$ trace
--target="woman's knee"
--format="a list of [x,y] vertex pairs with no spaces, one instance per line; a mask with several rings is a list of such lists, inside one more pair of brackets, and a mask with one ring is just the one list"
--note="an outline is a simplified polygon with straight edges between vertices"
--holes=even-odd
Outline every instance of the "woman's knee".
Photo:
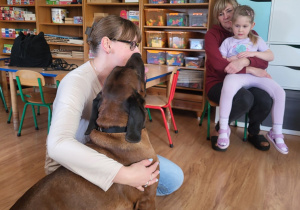
[[161,196],[168,195],[179,189],[182,184],[184,179],[184,175],[182,169],[177,165],[171,161],[163,157],[158,155],[158,158],[160,162],[160,176],[157,191],[157,196]]
[[245,112],[248,112],[251,108],[254,102],[254,97],[247,89],[243,88],[241,88],[236,94],[233,99],[233,109],[239,109]]
[[261,109],[270,110],[271,110],[273,104],[273,100],[269,94],[265,91],[261,89],[257,88],[250,88],[249,90],[252,94],[254,98],[254,102],[256,106],[260,107]]

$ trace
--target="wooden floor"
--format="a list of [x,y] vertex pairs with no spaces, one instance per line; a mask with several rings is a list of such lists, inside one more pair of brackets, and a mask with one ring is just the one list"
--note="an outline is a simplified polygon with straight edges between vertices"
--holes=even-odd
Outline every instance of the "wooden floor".
[[[300,136],[285,135],[285,140],[291,152],[287,155],[282,155],[272,147],[269,151],[263,152],[256,149],[249,143],[241,140],[243,133],[243,129],[232,127],[231,144],[227,152],[218,152],[211,149],[210,142],[206,140],[206,119],[202,127],[198,126],[198,120],[193,112],[174,110],[179,134],[171,133],[175,148],[169,148],[165,131],[160,113],[152,110],[153,122],[146,124],[150,138],[157,153],[173,161],[183,169],[186,178],[181,188],[173,194],[163,197],[157,197],[157,210],[181,210],[240,209],[263,210],[270,209],[295,210],[300,208]],[[28,111],[21,137],[17,137],[17,132],[13,130],[13,125],[6,123],[8,115],[4,110],[2,103],[0,103],[0,209],[7,209],[31,186],[44,176],[45,143],[47,132],[47,111],[42,109],[42,113],[38,118],[40,130],[35,131],[30,108]]]

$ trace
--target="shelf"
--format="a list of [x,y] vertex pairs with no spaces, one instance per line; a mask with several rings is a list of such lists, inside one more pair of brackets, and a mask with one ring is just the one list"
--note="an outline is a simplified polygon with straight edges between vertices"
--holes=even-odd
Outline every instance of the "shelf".
[[0,37],[1,39],[8,40],[14,40],[16,38],[8,37]]
[[26,4],[14,5],[4,4],[0,4],[0,7],[35,7],[35,4],[29,4],[31,5]]
[[82,24],[76,24],[72,23],[68,24],[64,23],[40,23],[40,25],[44,25],[55,26],[76,26],[81,27],[84,25]]
[[94,6],[139,6],[139,3],[86,3],[87,5]]
[[202,93],[203,89],[190,88],[184,87],[176,86],[176,89],[179,90],[187,90],[192,91],[190,90],[195,91],[201,91]]
[[67,57],[61,56],[63,57],[56,56],[52,56],[53,59],[64,59],[77,60],[83,61],[85,59],[83,58],[79,58]]
[[36,21],[29,21],[15,20],[0,20],[0,22],[14,23],[36,23]]
[[181,29],[190,30],[207,30],[207,27],[195,27],[185,26],[187,27],[183,26],[144,26],[145,29],[172,29],[183,30]]
[[196,68],[182,67],[177,68],[180,70],[194,70],[201,71],[205,71],[205,70],[204,66],[203,68]]
[[53,42],[46,42],[50,45],[54,45],[65,46],[75,46],[82,47],[85,45],[83,44],[77,44],[67,43]]
[[191,7],[193,8],[198,7],[206,7],[204,8],[208,7],[209,3],[185,3],[177,4],[179,3],[174,4],[167,3],[163,4],[144,4],[144,7],[175,7],[186,8],[184,7],[188,8]]
[[[182,87],[176,86],[176,89],[179,90],[185,90],[192,91],[203,92],[203,89],[199,89],[193,88]],[[157,87],[166,88],[166,85],[156,85],[153,87]]]
[[58,8],[63,7],[82,7],[82,4],[71,4],[59,5],[61,4],[55,5],[41,4],[38,6],[43,7],[54,7]]
[[188,49],[172,48],[161,48],[147,47],[143,47],[143,49],[148,50],[159,50],[174,51],[178,51],[193,52],[205,52],[205,51],[204,49],[200,50],[194,49]]

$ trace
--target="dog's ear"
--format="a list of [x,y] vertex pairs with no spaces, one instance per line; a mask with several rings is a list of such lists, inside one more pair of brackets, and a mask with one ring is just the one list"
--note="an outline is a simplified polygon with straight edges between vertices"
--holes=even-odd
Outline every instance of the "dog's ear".
[[126,104],[127,109],[128,113],[127,132],[125,137],[126,141],[130,142],[131,143],[136,143],[140,142],[141,138],[141,130],[145,127],[144,122],[145,124],[145,115],[144,100],[141,96],[141,95],[136,92],[135,92],[127,99]]
[[136,70],[137,72],[137,73],[141,79],[144,79],[145,77],[145,70],[144,63],[143,61],[140,53],[134,53],[129,59],[126,64],[125,67],[131,68]]
[[102,97],[102,91],[99,93],[98,93],[97,97],[93,100],[92,111],[89,124],[87,129],[85,133],[85,135],[89,135],[93,129],[97,128],[98,126],[96,122],[96,121],[98,117],[98,111],[100,106],[101,106],[103,98]]
[[125,67],[130,68],[135,70],[138,76],[140,81],[139,85],[138,90],[140,93],[145,91],[145,84],[146,86],[145,79],[145,68],[144,63],[143,61],[140,53],[134,53],[129,59],[126,64]]

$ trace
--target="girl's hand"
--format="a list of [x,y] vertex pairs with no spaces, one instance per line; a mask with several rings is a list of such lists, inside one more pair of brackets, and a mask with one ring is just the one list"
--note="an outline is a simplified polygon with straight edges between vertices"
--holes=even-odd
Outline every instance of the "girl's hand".
[[237,58],[242,58],[255,57],[256,56],[256,52],[244,51],[246,52],[242,52],[237,55]]
[[234,60],[237,60],[239,58],[237,56],[233,56],[229,58],[227,58],[228,63],[229,62],[230,62]]
[[244,67],[249,65],[249,60],[247,58],[244,58],[240,59],[234,60],[227,65],[224,71],[229,74],[234,74],[242,70]]
[[153,165],[149,166],[152,162],[152,160],[150,160],[146,159],[126,167],[126,166],[121,167],[121,168],[112,182],[116,183],[128,185],[136,188],[141,191],[144,191],[144,187],[146,187],[158,182],[157,175],[158,177],[159,171],[157,168],[159,162],[155,162]]
[[271,77],[266,70],[262,69],[249,66],[250,67],[246,67],[246,73],[248,73],[258,77],[264,77],[272,79]]

